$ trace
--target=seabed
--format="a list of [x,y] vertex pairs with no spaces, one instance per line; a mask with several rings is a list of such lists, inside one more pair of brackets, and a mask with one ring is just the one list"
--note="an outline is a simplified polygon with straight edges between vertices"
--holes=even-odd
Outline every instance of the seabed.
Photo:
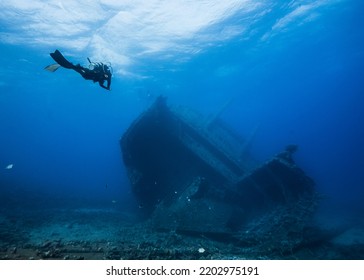
[[[44,210],[13,210],[7,213],[0,214],[0,260],[37,260],[42,259],[65,260],[129,260],[188,259],[192,260],[205,259],[231,259],[333,259],[364,259],[364,224],[358,224],[354,227],[335,226],[324,229],[317,226],[305,227],[299,232],[293,230],[284,230],[278,216],[283,213],[275,213],[277,220],[269,225],[262,219],[254,224],[255,230],[246,230],[243,235],[238,236],[227,235],[205,236],[201,234],[194,235],[170,231],[157,231],[150,222],[135,222],[133,217],[128,216],[125,212],[113,209],[78,208],[66,210],[62,209]],[[282,219],[290,220],[293,216],[284,214]]]

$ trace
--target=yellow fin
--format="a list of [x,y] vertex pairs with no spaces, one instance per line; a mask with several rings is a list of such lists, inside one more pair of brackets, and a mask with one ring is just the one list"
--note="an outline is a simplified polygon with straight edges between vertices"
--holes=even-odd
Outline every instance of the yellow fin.
[[44,69],[51,72],[55,72],[59,67],[61,67],[60,65],[56,63],[57,64],[52,64],[45,67]]

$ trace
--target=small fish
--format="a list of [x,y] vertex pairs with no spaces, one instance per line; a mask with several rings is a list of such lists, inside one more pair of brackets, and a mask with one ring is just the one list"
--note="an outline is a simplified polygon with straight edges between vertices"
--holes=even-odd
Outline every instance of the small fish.
[[14,164],[10,164],[6,166],[5,169],[9,170],[13,168],[14,166]]
[[115,200],[110,201],[115,204],[116,203],[118,202]]

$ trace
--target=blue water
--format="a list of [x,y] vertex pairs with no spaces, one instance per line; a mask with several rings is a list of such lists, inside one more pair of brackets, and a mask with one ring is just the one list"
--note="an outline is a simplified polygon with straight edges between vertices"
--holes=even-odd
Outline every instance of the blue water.
[[[364,19],[362,15],[364,4],[359,0],[337,1],[291,1],[291,6],[287,3],[278,5],[265,0],[267,14],[261,15],[262,8],[243,18],[239,11],[210,27],[207,36],[220,37],[225,26],[248,26],[248,33],[206,43],[198,36],[178,41],[181,48],[164,49],[162,55],[158,52],[143,56],[123,47],[122,40],[111,40],[103,53],[96,54],[91,44],[83,48],[65,44],[71,37],[55,36],[51,44],[21,34],[29,29],[14,27],[4,13],[0,20],[0,185],[3,205],[20,207],[49,206],[47,202],[57,200],[60,205],[111,205],[111,201],[117,201],[120,207],[131,204],[130,186],[123,165],[119,140],[134,119],[151,105],[158,95],[166,95],[169,104],[188,106],[206,115],[213,114],[228,100],[233,100],[221,117],[242,135],[248,135],[258,126],[251,153],[261,162],[281,151],[288,144],[296,144],[300,147],[295,157],[298,165],[316,181],[317,189],[326,195],[331,206],[358,216],[363,214],[364,187],[364,109]],[[102,60],[108,46],[115,52],[120,44],[120,52],[131,59],[131,64],[113,63],[114,75],[110,93],[71,70],[60,69],[53,74],[44,70],[45,66],[54,62],[48,54],[59,48],[72,62],[86,64],[86,57]],[[321,2],[317,9],[313,9],[278,31],[272,27],[296,6]],[[199,50],[184,50],[184,46],[197,46]],[[24,24],[30,14],[20,13]],[[9,36],[22,38],[27,40],[8,40]],[[14,164],[10,170],[5,168],[10,164]],[[48,33],[57,32],[56,27]],[[118,36],[116,31],[109,36]],[[3,9],[8,4],[0,4]]]

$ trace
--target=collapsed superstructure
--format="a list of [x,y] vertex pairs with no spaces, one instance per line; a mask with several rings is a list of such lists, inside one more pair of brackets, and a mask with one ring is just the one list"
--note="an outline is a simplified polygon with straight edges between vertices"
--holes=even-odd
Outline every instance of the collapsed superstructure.
[[165,98],[159,97],[152,106],[133,122],[120,141],[124,161],[133,192],[139,202],[144,213],[157,229],[172,230],[184,233],[213,234],[217,235],[232,232],[238,232],[243,226],[283,205],[291,205],[306,196],[314,194],[314,182],[295,163],[292,156],[296,149],[294,145],[287,146],[286,150],[260,165],[250,156],[248,149],[251,139],[245,139],[232,130],[220,120],[218,114],[206,120],[191,110],[167,106]]

